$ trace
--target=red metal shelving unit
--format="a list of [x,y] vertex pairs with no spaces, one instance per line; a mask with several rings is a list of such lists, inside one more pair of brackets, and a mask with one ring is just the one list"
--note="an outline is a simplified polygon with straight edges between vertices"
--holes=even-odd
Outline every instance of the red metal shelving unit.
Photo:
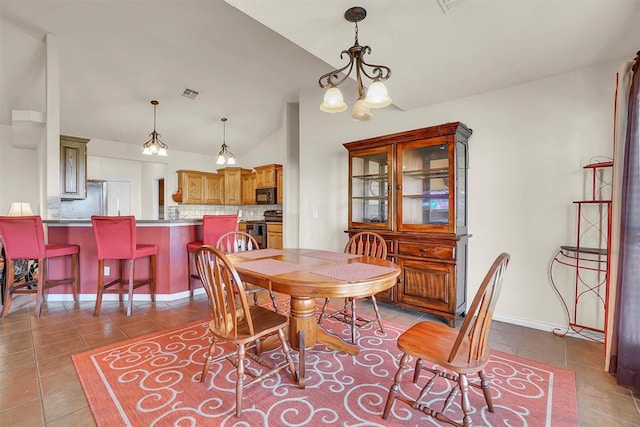
[[[555,253],[550,266],[550,277],[552,285],[559,296],[567,314],[568,322],[566,329],[554,329],[554,335],[563,336],[570,331],[592,340],[606,342],[607,316],[609,298],[611,229],[611,180],[607,181],[605,177],[607,170],[612,170],[613,161],[586,164],[583,168],[592,172],[591,199],[572,202],[577,206],[576,245],[564,245]],[[563,295],[558,288],[553,276],[553,269],[555,264],[571,267],[574,275],[572,295]],[[590,303],[599,307],[592,307],[601,318],[599,322],[586,320],[583,309]]]

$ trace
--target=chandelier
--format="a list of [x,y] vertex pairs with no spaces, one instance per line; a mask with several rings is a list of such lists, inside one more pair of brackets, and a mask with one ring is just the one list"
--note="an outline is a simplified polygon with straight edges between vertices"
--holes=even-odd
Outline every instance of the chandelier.
[[216,164],[225,164],[234,165],[235,163],[235,156],[229,151],[228,147],[225,142],[226,136],[226,124],[227,118],[222,118],[221,120],[223,123],[223,142],[217,158]]
[[[382,81],[387,80],[391,74],[391,70],[387,66],[369,64],[363,60],[365,54],[372,52],[369,46],[360,46],[358,42],[358,22],[364,20],[367,11],[361,7],[352,7],[345,12],[344,16],[347,21],[355,23],[355,44],[347,50],[342,51],[340,56],[341,60],[346,54],[350,62],[343,67],[320,76],[319,82],[320,88],[328,88],[319,109],[325,112],[333,113],[344,112],[347,108],[340,90],[336,87],[346,80],[355,67],[358,89],[358,98],[351,112],[352,119],[356,121],[366,121],[372,118],[371,108],[381,108],[390,105],[392,101]],[[362,79],[362,74],[373,81],[365,94]],[[339,76],[343,71],[347,71],[343,77]]]
[[167,156],[167,152],[168,146],[160,140],[160,134],[156,132],[156,108],[159,103],[157,100],[152,100],[151,103],[154,109],[154,123],[153,132],[149,134],[152,138],[143,144],[143,149],[142,154],[146,155],[150,155]]

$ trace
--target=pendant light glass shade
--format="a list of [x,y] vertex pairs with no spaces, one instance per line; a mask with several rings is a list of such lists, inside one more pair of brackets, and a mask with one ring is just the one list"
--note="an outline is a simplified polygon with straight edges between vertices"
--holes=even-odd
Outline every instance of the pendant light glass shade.
[[354,105],[351,114],[351,118],[355,121],[366,121],[370,120],[373,116],[369,108],[365,104],[364,99],[358,99]]
[[344,101],[343,96],[340,90],[336,86],[332,86],[327,89],[324,96],[323,101],[320,106],[320,110],[324,112],[331,113],[337,113],[345,111],[347,109],[347,105]]
[[390,105],[392,101],[388,94],[386,87],[381,81],[376,80],[368,87],[366,98],[364,99],[364,103],[367,107],[372,108],[382,108]]

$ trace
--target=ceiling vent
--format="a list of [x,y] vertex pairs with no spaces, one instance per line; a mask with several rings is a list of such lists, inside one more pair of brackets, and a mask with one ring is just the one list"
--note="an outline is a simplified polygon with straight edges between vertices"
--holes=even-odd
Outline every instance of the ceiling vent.
[[452,9],[466,2],[468,0],[436,0],[437,2],[440,6],[445,14],[449,12]]
[[191,89],[185,87],[182,92],[181,94],[182,96],[193,100],[194,99],[199,95],[199,92],[195,90]]

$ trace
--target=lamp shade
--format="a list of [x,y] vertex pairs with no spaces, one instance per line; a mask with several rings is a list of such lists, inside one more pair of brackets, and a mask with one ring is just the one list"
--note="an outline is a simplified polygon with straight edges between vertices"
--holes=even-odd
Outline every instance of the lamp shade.
[[12,202],[10,210],[7,216],[30,216],[34,215],[29,202]]
[[363,99],[358,99],[354,105],[351,114],[351,118],[355,121],[366,121],[370,120],[373,116],[369,108],[365,104]]
[[367,91],[367,94],[364,103],[367,107],[372,108],[382,108],[390,105],[392,101],[388,94],[387,90],[385,86],[381,81],[375,80],[370,86]]
[[334,86],[330,86],[327,90],[324,96],[323,101],[320,106],[320,110],[324,112],[333,113],[337,113],[345,111],[347,109],[347,105],[344,101],[343,96],[340,90]]

